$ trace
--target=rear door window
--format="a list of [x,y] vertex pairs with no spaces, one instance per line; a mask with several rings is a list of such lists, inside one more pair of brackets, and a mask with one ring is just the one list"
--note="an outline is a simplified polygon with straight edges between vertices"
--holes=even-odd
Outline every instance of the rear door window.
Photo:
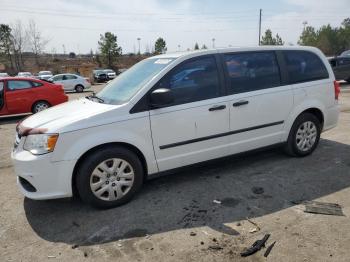
[[299,83],[318,80],[330,78],[328,72],[324,64],[320,58],[315,54],[311,52],[307,51],[297,51],[291,50],[289,51],[283,51],[284,56],[286,61],[287,69],[289,76],[289,83],[293,84],[295,83]]
[[30,81],[14,80],[9,80],[7,83],[8,89],[12,91],[16,90],[20,90],[32,88],[33,87],[31,82]]
[[72,80],[77,79],[77,77],[73,75],[66,75],[66,80]]
[[275,52],[250,52],[226,54],[224,56],[224,62],[227,70],[229,81],[229,94],[235,94],[270,88],[276,87],[281,85],[280,70],[276,59]]

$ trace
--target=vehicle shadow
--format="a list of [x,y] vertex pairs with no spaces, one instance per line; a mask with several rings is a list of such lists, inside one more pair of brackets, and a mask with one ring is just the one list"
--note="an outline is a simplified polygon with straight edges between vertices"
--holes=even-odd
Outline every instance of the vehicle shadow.
[[[83,204],[77,199],[69,200],[35,201],[28,199],[24,199],[24,209],[29,223],[35,232],[42,238],[49,241],[81,245],[91,245],[153,234],[187,228],[207,226],[224,233],[234,235],[238,233],[223,224],[241,220],[247,217],[253,218],[276,212],[292,206],[294,201],[315,199],[336,192],[349,186],[350,164],[350,145],[322,139],[318,149],[311,156],[304,158],[290,158],[276,149],[226,158],[205,163],[173,174],[148,181],[141,192],[132,202],[117,208],[106,210],[96,210]],[[222,204],[216,204],[212,200],[220,200]],[[253,189],[260,186],[259,190]]]
[[31,115],[32,114],[20,114],[22,115],[8,116],[0,116],[0,125],[9,124],[13,124],[17,123],[27,117]]

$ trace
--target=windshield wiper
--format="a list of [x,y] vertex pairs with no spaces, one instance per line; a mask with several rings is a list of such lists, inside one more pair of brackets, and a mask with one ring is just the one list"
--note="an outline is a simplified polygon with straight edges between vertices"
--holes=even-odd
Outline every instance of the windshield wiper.
[[100,103],[104,103],[104,100],[101,98],[95,95],[97,94],[93,93],[92,95],[88,96],[85,97],[90,100],[93,99],[99,100],[97,101]]

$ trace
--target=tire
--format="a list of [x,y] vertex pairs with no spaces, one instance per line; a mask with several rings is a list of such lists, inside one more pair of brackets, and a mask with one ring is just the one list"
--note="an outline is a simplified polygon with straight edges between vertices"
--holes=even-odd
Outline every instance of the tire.
[[[144,175],[143,167],[140,160],[136,154],[126,148],[120,147],[107,147],[94,152],[87,156],[79,166],[75,179],[76,185],[80,198],[86,203],[94,207],[102,209],[110,208],[119,206],[129,202],[140,189],[142,187]],[[120,160],[124,162],[117,162]]]
[[32,107],[32,113],[34,114],[49,108],[50,106],[51,105],[47,102],[45,101],[39,101],[35,103]]
[[82,93],[84,91],[84,87],[82,85],[79,85],[75,86],[75,91],[78,93]]
[[293,125],[290,131],[288,139],[284,149],[287,154],[292,156],[299,157],[303,157],[311,154],[316,148],[319,142],[321,131],[321,124],[318,118],[314,114],[308,113],[304,113],[298,116]]

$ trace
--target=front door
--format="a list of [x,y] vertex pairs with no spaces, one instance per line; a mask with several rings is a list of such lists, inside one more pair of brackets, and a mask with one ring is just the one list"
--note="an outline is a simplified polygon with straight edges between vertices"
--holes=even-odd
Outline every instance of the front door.
[[4,82],[2,81],[0,81],[0,115],[4,115],[7,114],[7,110],[5,104],[5,98],[4,91],[5,93],[4,86]]
[[173,105],[158,109],[154,109],[150,111],[150,118],[154,149],[159,169],[161,171],[199,162],[227,155],[228,136],[229,126],[228,120],[229,114],[228,103],[222,95],[223,91],[222,79],[218,70],[216,58],[210,55],[191,59],[184,62],[179,65],[172,70],[157,84],[155,88],[169,88],[173,92],[175,101]]
[[292,109],[293,105],[293,93],[291,85],[282,85],[279,67],[275,53],[272,51],[265,51],[263,52],[250,52],[226,54],[223,55],[224,65],[226,69],[228,81],[228,91],[231,95],[229,104],[230,114],[230,153],[237,153],[281,142],[281,137],[284,130],[284,123]]
[[22,80],[8,80],[7,83],[6,97],[6,101],[7,109],[9,114],[14,114],[27,113],[32,111],[33,102],[36,100],[36,95],[33,89],[32,81]]

